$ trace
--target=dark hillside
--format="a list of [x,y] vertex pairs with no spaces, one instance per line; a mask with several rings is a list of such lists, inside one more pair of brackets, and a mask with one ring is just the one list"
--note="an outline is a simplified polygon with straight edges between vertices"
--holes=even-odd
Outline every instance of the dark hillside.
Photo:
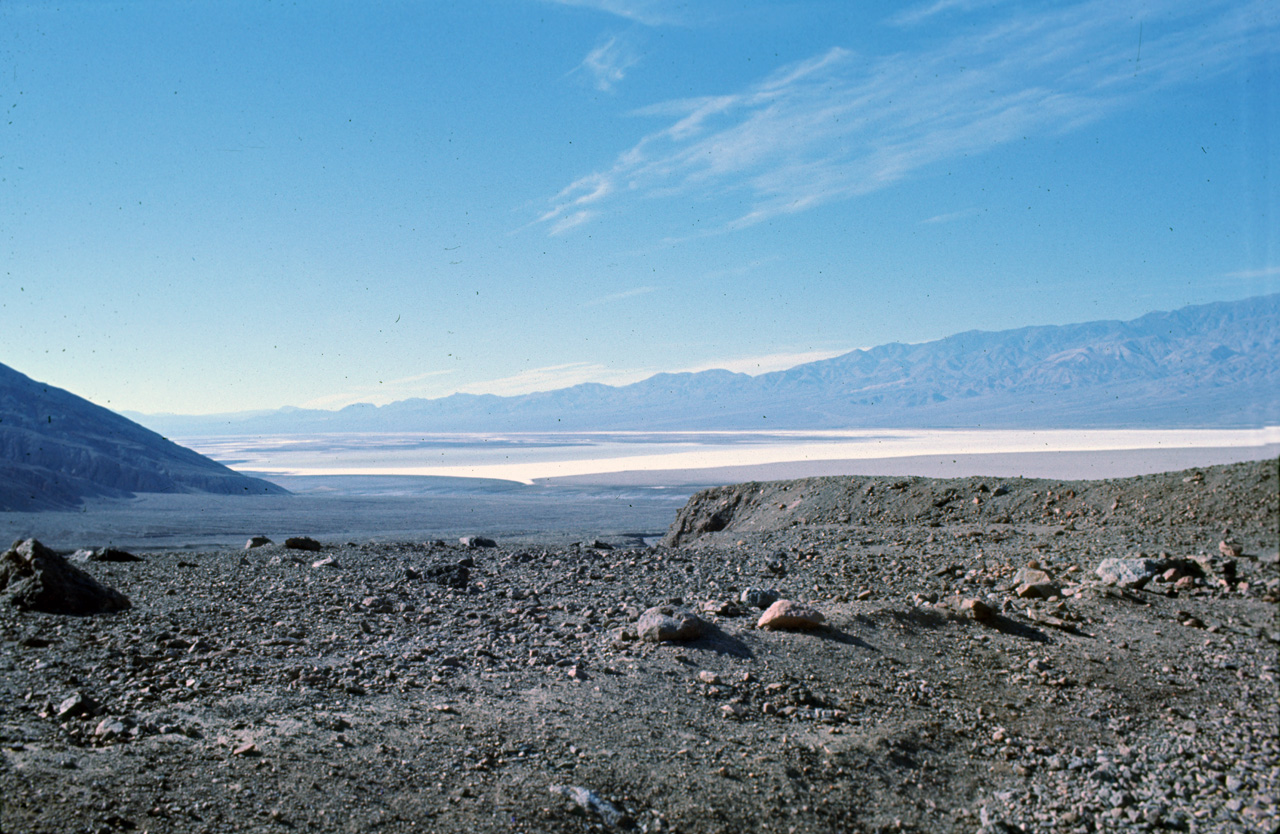
[[73,508],[89,497],[127,497],[139,492],[205,492],[221,494],[278,494],[286,491],[268,482],[240,474],[127,419],[64,390],[35,381],[6,366],[0,364],[0,511],[30,511]]

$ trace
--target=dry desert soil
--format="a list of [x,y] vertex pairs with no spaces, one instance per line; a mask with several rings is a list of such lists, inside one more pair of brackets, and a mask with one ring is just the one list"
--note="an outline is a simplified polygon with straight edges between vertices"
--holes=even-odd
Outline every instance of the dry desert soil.
[[[551,546],[530,542],[323,543],[317,552],[285,547],[283,530],[274,543],[246,550],[136,552],[137,562],[81,553],[69,563],[129,598],[123,612],[75,616],[30,610],[33,577],[21,575],[23,545],[7,553],[8,584],[0,595],[0,831],[17,832],[522,832],[1275,831],[1280,820],[1280,721],[1277,692],[1277,460],[1104,481],[850,477],[745,484],[698,493],[656,547],[626,540]],[[821,613],[820,625],[775,630],[758,626],[771,592]],[[666,641],[663,622],[686,628]]]

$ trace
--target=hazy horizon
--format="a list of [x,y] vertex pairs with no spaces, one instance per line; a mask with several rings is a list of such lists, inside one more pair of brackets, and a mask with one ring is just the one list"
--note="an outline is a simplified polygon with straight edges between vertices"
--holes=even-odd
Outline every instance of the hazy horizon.
[[515,394],[592,382],[623,385],[660,372],[720,368],[756,374],[887,342],[925,342],[963,331],[1133,318],[1154,310],[1261,295],[1280,289],[1273,207],[1276,111],[1269,98],[1280,36],[1280,10],[1265,2],[1076,2],[1039,8],[954,2],[887,3],[631,0],[499,0],[467,4],[197,4],[16,1],[0,4],[0,39],[5,57],[3,182],[5,365],[119,412],[201,414],[443,397],[455,392]]

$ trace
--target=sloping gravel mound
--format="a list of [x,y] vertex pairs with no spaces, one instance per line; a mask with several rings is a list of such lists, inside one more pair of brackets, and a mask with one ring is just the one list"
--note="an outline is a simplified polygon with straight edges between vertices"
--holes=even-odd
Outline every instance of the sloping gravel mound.
[[830,524],[907,523],[929,526],[960,523],[1043,523],[1175,525],[1233,517],[1257,522],[1276,513],[1277,461],[1265,460],[1170,473],[1094,481],[1056,481],[1048,479],[829,477],[724,486],[698,492],[682,509],[662,543],[673,548],[712,533],[762,532],[797,526]]

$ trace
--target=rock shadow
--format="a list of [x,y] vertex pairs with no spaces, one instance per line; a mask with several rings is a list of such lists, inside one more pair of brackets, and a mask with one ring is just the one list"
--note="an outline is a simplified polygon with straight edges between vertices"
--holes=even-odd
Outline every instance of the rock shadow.
[[890,617],[903,627],[907,633],[914,633],[914,628],[921,628],[934,629],[943,627],[952,622],[952,618],[934,609],[918,608],[912,608],[905,611],[893,609],[888,612]]
[[1034,627],[1020,623],[1000,615],[996,615],[982,622],[985,627],[991,628],[1005,634],[1030,640],[1039,643],[1049,643],[1050,639],[1046,633]]
[[811,631],[813,635],[822,639],[849,645],[853,645],[877,653],[881,651],[855,635],[847,633],[829,624]]
[[718,654],[731,656],[741,659],[751,659],[755,656],[748,645],[739,639],[727,633],[714,624],[707,623],[701,635],[697,639],[680,644],[691,649],[712,651]]

